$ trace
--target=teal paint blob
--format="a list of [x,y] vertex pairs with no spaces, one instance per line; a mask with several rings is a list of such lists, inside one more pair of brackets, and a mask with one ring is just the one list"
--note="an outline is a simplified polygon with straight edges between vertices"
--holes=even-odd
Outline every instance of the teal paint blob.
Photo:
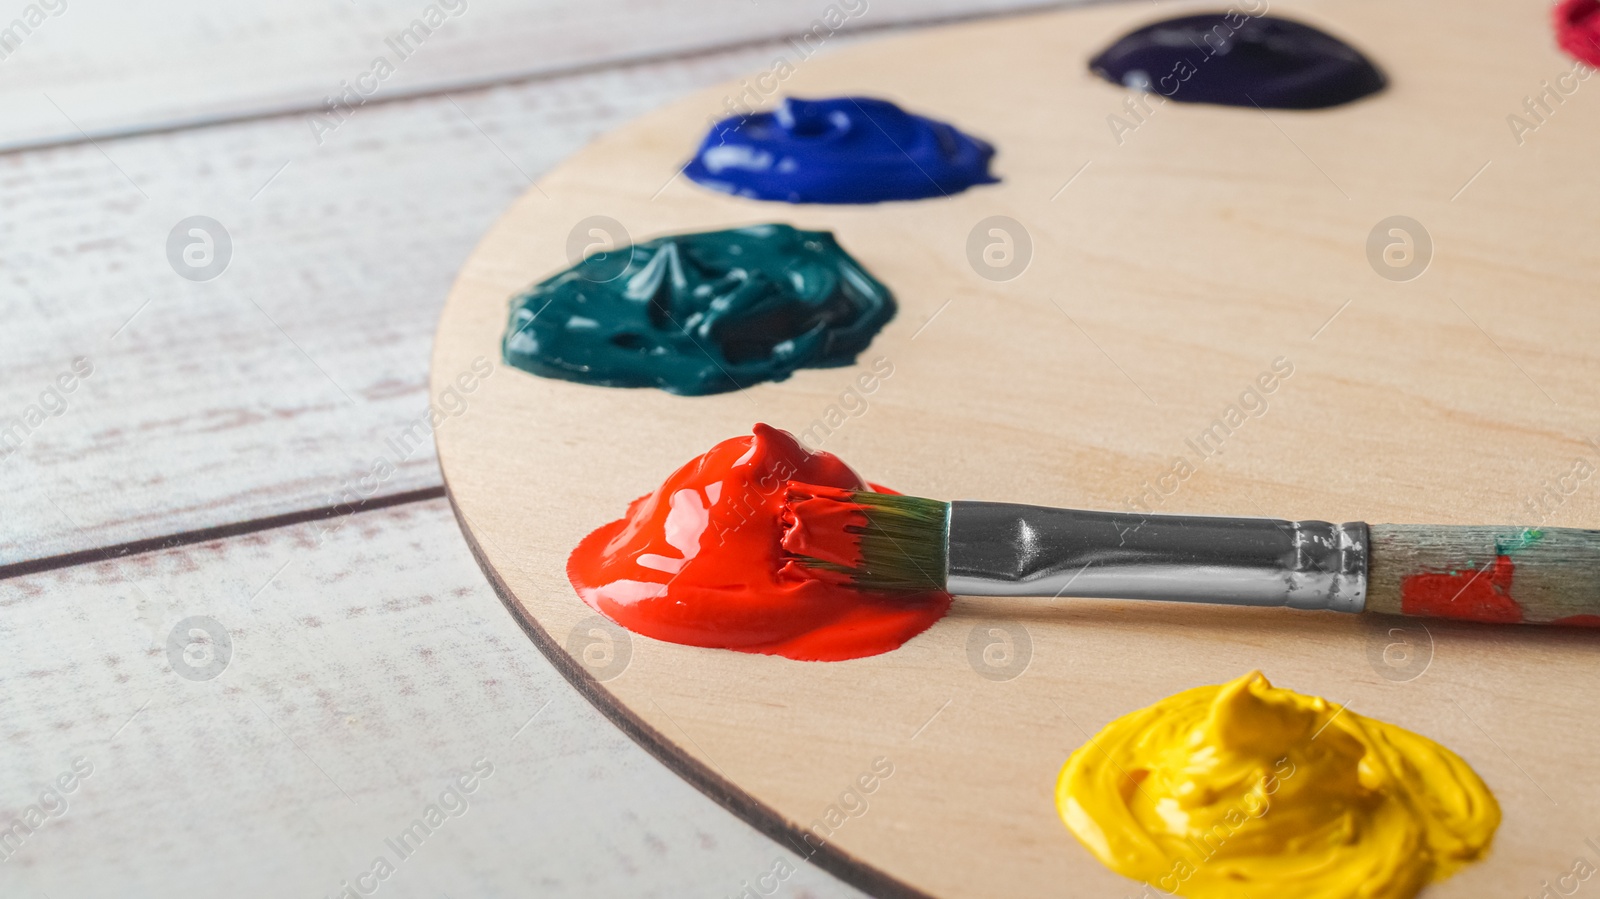
[[610,387],[655,387],[680,395],[714,394],[785,379],[801,367],[849,366],[897,310],[890,292],[837,244],[831,232],[798,230],[788,225],[770,224],[736,229],[669,236],[595,254],[513,298],[502,350],[505,363],[541,376]]

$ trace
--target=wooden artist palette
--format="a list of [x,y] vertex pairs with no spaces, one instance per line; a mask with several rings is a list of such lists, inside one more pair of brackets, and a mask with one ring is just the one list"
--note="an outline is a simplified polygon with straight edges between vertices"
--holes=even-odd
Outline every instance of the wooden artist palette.
[[[604,137],[540,181],[491,230],[463,269],[441,319],[431,379],[437,397],[482,358],[498,367],[436,431],[448,492],[482,565],[537,645],[613,720],[690,781],[788,846],[819,821],[828,840],[813,860],[878,894],[958,897],[1137,894],[1142,888],[1100,866],[1057,821],[1051,790],[1062,762],[1107,721],[1178,691],[1260,669],[1277,683],[1419,731],[1466,757],[1499,797],[1505,816],[1490,858],[1430,890],[1429,896],[1534,895],[1600,838],[1600,767],[1592,764],[1599,679],[1595,633],[1280,611],[1078,600],[958,599],[950,616],[896,652],[846,663],[815,663],[674,645],[606,630],[570,588],[563,569],[572,546],[690,458],[761,420],[798,433],[830,419],[820,442],[874,481],[919,494],[1102,508],[1372,521],[1596,526],[1600,513],[1599,439],[1600,301],[1596,159],[1600,79],[1584,81],[1519,145],[1506,118],[1574,68],[1555,48],[1543,4],[1328,0],[1271,7],[1356,44],[1390,75],[1388,91],[1339,109],[1297,113],[1164,103],[1135,119],[1127,92],[1090,76],[1084,60],[1133,26],[1202,7],[1130,4],[970,23],[852,47],[801,62],[781,84],[783,94],[882,96],[993,141],[1002,182],[945,199],[853,207],[792,205],[727,198],[673,175],[740,83],[705,91]],[[569,234],[592,215],[616,220],[632,239],[774,221],[826,230],[895,292],[901,310],[852,369],[804,370],[785,382],[699,399],[546,380],[497,364],[510,295],[569,265]],[[1415,219],[1431,236],[1431,262],[1414,280],[1390,280],[1369,257],[1368,233],[1392,215]],[[1032,258],[1010,281],[980,276],[989,233],[995,215],[1021,224]],[[840,405],[862,367],[882,356],[894,369],[866,402]],[[1240,398],[1276,363],[1293,369],[1260,404]]]

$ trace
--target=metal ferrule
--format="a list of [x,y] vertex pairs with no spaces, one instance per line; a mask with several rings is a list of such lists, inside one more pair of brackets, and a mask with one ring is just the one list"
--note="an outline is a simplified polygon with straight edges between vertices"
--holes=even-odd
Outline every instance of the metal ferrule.
[[1247,518],[1096,512],[996,503],[957,501],[949,505],[947,590],[957,595],[1058,596],[1179,601],[1361,612],[1365,604],[1368,563],[1367,524]]

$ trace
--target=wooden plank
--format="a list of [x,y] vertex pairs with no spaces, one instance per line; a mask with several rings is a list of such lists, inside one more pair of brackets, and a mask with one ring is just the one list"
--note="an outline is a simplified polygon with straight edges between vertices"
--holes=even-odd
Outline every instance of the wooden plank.
[[[36,830],[0,848],[0,893],[10,897],[177,896],[199,884],[225,884],[228,896],[332,896],[384,856],[395,869],[383,895],[727,896],[783,863],[793,869],[786,895],[858,895],[733,818],[652,760],[577,695],[533,648],[482,579],[444,501],[435,501],[0,582],[0,683],[0,827],[10,828],[60,775],[90,769]],[[441,802],[451,813],[403,860],[390,846],[460,774],[481,762],[493,767],[470,788]],[[167,638],[181,622],[199,615],[221,624],[230,645],[226,667],[212,671],[221,643],[186,645],[172,663]]]
[[[438,444],[448,488],[479,551],[560,661],[578,664],[563,647],[594,613],[573,592],[565,568],[572,547],[689,459],[760,421],[813,436],[872,480],[921,495],[1198,514],[1263,514],[1344,521],[1593,526],[1600,511],[1592,474],[1600,417],[1596,250],[1570,238],[1600,227],[1586,193],[1600,121],[1580,111],[1600,98],[1580,92],[1520,147],[1507,132],[1508,99],[1574,67],[1550,43],[1547,16],[1514,0],[1474,5],[1317,0],[1292,14],[1360,44],[1394,79],[1385,93],[1337,109],[1297,112],[1165,103],[1128,135],[1107,126],[1139,99],[1082,71],[1081,59],[1148,17],[1148,8],[1110,6],[920,32],[837,54],[795,75],[795,89],[823,95],[867,83],[995,141],[1000,183],[925,202],[788,210],[786,222],[827,230],[896,295],[900,309],[853,368],[808,370],[740,392],[690,398],[523,376],[496,379]],[[891,654],[827,664],[636,639],[628,672],[592,688],[699,784],[731,784],[776,825],[824,837],[845,871],[880,874],[939,897],[1136,896],[1143,889],[1104,868],[1059,822],[1051,789],[1062,763],[1108,721],[1179,691],[1263,670],[1274,682],[1420,733],[1457,751],[1494,790],[1505,815],[1488,858],[1427,889],[1430,898],[1538,894],[1540,882],[1571,868],[1600,815],[1600,780],[1585,719],[1600,684],[1593,631],[1164,603],[957,597],[950,615]],[[725,88],[714,88],[608,134],[547,176],[499,221],[465,265],[438,326],[435,384],[502,339],[506,293],[560,266],[565,223],[601,208],[636,235],[719,228],[769,215],[766,205],[657,180],[695,130],[695,112]],[[1431,265],[1409,282],[1367,246],[1400,214],[1433,233]],[[990,280],[979,255],[991,215],[1031,234],[1031,263],[1013,280]],[[870,796],[839,801],[861,817],[817,813],[880,759],[894,771]],[[745,507],[734,488],[706,496],[712,521],[736,527]],[[881,358],[894,368],[866,403],[846,391]]]
[[[0,157],[0,185],[11,211],[0,223],[0,353],[7,367],[0,388],[0,460],[8,493],[0,520],[0,565],[160,535],[437,486],[432,440],[414,426],[428,411],[426,361],[438,310],[462,258],[503,208],[535,176],[601,132],[696,87],[768,66],[779,47],[760,48],[365,109],[320,149],[310,144],[299,119],[286,118]],[[202,283],[179,278],[164,248],[176,223],[198,213],[221,222],[233,238],[232,262],[219,278]],[[43,412],[17,439],[6,432],[35,405]],[[88,358],[86,378],[71,370],[78,358]],[[72,375],[71,393],[56,384]]]
[[311,0],[215,3],[170,0],[8,0],[0,8],[0,59],[6,75],[0,90],[0,149],[240,117],[311,111],[363,78],[372,100],[389,99],[760,42],[805,33],[818,45],[847,34],[913,23],[1047,5],[1049,0],[850,0],[799,5],[759,2],[722,3],[693,13],[665,0],[548,0],[533,8],[516,0],[389,0],[348,4]]

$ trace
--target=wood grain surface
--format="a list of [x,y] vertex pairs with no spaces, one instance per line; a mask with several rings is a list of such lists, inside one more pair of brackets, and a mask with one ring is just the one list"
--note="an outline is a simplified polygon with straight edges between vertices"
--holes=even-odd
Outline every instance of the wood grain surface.
[[[1442,3],[1321,0],[1271,8],[1350,38],[1390,73],[1392,88],[1369,101],[1315,114],[1157,104],[1131,122],[1140,101],[1082,71],[1086,55],[1154,14],[1148,7],[1110,7],[940,29],[842,52],[796,72],[790,90],[816,94],[870,91],[937,114],[997,143],[1002,183],[936,201],[851,208],[771,205],[714,195],[672,176],[728,86],[706,91],[600,139],[516,202],[470,257],[444,309],[432,364],[435,391],[497,347],[511,293],[565,266],[568,232],[587,215],[610,215],[636,237],[773,220],[826,229],[897,293],[901,311],[863,356],[895,367],[863,411],[816,440],[877,482],[927,495],[1159,511],[1443,523],[1525,520],[1529,504],[1596,450],[1595,251],[1579,238],[1600,224],[1589,160],[1600,132],[1585,82],[1519,144],[1506,118],[1574,66],[1554,50],[1544,10],[1500,0],[1458,14]],[[759,419],[800,433],[826,417],[856,372],[804,370],[788,381],[706,399],[598,388],[507,373],[480,386],[470,412],[437,436],[448,490],[481,561],[554,662],[658,755],[753,822],[785,835],[825,834],[819,863],[894,894],[950,896],[1132,895],[1140,888],[1099,867],[1056,820],[1050,791],[1060,764],[1106,721],[1179,690],[1261,669],[1277,682],[1428,735],[1457,751],[1491,784],[1506,813],[1492,856],[1429,892],[1435,896],[1520,895],[1569,870],[1600,817],[1600,774],[1588,762],[1595,690],[1594,634],[1278,611],[1059,600],[958,599],[950,617],[894,654],[824,665],[633,640],[629,665],[602,681],[566,648],[598,626],[562,574],[570,547],[683,462]],[[1600,519],[1595,485],[1579,484],[1529,523],[1578,527]],[[1032,245],[1025,269],[1002,282],[981,261],[997,227]],[[1392,245],[1410,221],[1421,274],[1408,280]],[[893,766],[868,797],[847,794],[873,764]]]
[[[351,84],[370,95],[365,104],[764,42],[810,33],[816,41],[910,24],[1049,5],[1053,0],[847,0],[811,3],[736,2],[701,8],[654,0],[544,0],[536,5],[516,0],[384,0],[349,3],[297,0],[199,3],[176,0],[8,0],[0,6],[0,63],[6,75],[0,87],[0,150],[164,128],[181,128],[252,117],[287,115],[309,136],[307,116]],[[380,57],[390,64],[387,74],[375,64]]]
[[[443,499],[10,580],[0,584],[0,683],[0,826],[10,828],[77,759],[90,769],[38,830],[0,848],[0,894],[17,899],[187,896],[198,884],[237,897],[332,896],[385,856],[396,869],[381,885],[383,896],[725,896],[784,862],[786,896],[857,895],[732,818],[646,756],[566,685],[506,614],[475,567]],[[493,772],[446,805],[457,809],[403,860],[389,847],[458,776],[483,760]],[[202,616],[221,626],[231,646],[226,666],[208,678],[221,642],[184,647],[176,664],[167,643],[180,622]]]
[[[427,353],[443,296],[464,256],[501,209],[536,176],[604,130],[691,90],[769,63],[776,46],[370,108],[318,148],[296,118],[277,119],[0,156],[0,183],[14,212],[0,223],[1,333],[0,421],[18,418],[81,356],[94,370],[15,450],[0,444],[10,495],[0,523],[0,566],[147,538],[438,486],[431,440],[412,429],[434,400],[425,389]],[[165,251],[168,234],[182,218],[208,214],[233,235],[233,260],[219,278],[198,284],[178,276]]]

